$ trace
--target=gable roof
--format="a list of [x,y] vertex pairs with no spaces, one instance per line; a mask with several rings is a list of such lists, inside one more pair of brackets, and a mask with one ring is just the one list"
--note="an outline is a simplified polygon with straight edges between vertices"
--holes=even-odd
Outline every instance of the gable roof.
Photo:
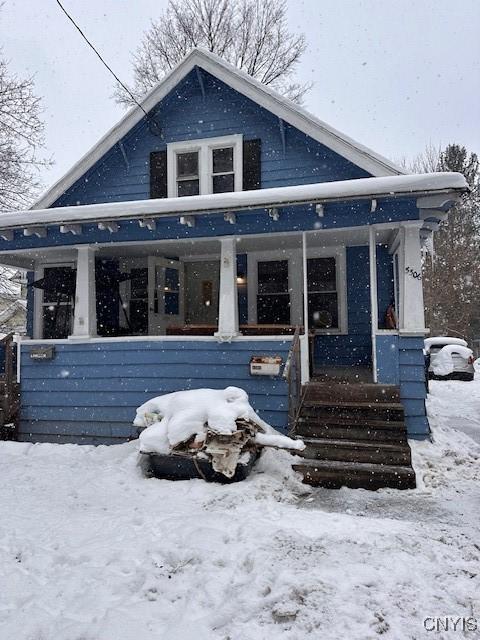
[[405,173],[392,162],[350,138],[314,116],[304,109],[234,66],[226,62],[211,52],[198,48],[192,50],[180,63],[147,94],[141,103],[143,110],[137,105],[131,108],[121,120],[115,125],[60,179],[33,205],[32,209],[48,208],[111,148],[118,142],[145,116],[144,111],[149,112],[191,71],[196,67],[200,67],[232,88],[274,114],[278,117],[376,177],[398,175]]

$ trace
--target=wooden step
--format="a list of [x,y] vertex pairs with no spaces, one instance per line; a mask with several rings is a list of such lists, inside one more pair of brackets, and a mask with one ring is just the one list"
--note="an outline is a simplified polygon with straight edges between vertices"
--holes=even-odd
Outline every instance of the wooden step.
[[405,425],[399,422],[383,423],[389,426],[376,427],[370,424],[360,425],[345,425],[332,423],[328,424],[309,421],[311,422],[298,422],[295,429],[295,434],[302,437],[354,441],[355,440],[371,440],[377,442],[406,442],[406,432]]
[[333,405],[331,401],[306,400],[302,406],[300,414],[303,417],[311,416],[317,418],[328,416],[334,416],[340,418],[352,418],[357,417],[360,419],[379,419],[387,421],[401,421],[404,417],[404,411],[403,406],[399,403],[382,403],[360,402],[340,402]]
[[375,490],[382,488],[412,489],[416,486],[414,469],[409,466],[396,466],[364,463],[315,460],[306,460],[293,465],[294,470],[300,472],[303,476],[303,482],[310,485],[336,489],[341,487],[360,488]]
[[375,463],[387,465],[398,465],[402,466],[411,464],[411,451],[407,442],[403,443],[339,440],[331,438],[304,438],[303,440],[306,445],[306,449],[298,454],[308,459],[321,460],[332,460],[348,462],[358,462]]
[[336,402],[347,401],[356,401],[361,402],[368,401],[385,403],[392,402],[398,403],[400,400],[400,390],[398,386],[394,385],[384,385],[372,383],[353,383],[310,382],[306,385],[305,392],[305,398],[308,400],[327,400]]

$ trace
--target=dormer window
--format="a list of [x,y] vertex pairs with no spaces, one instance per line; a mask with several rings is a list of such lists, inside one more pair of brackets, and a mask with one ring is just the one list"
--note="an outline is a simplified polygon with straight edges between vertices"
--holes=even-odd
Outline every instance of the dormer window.
[[238,191],[242,190],[242,165],[243,159],[241,134],[232,136],[172,143],[167,145],[168,197],[178,197]]
[[200,192],[199,165],[199,151],[194,151],[190,152],[176,153],[176,196],[189,196],[198,195]]

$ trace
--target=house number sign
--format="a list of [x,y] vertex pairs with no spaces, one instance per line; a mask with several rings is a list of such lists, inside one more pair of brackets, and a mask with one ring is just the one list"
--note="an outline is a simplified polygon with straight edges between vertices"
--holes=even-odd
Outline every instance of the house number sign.
[[405,272],[412,276],[414,279],[418,280],[422,280],[422,274],[408,266],[405,267]]

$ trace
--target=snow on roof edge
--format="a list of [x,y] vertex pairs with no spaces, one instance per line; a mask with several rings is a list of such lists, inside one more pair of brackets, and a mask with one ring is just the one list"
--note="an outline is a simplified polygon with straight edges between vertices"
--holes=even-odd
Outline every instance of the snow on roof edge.
[[463,174],[450,172],[419,174],[316,183],[304,185],[184,197],[180,198],[150,199],[73,206],[3,214],[0,218],[0,228],[4,229],[53,224],[65,224],[69,222],[83,222],[95,220],[130,219],[147,216],[176,215],[249,209],[334,200],[388,197],[398,195],[415,197],[421,195],[450,192],[455,194],[469,189]]
[[[140,103],[147,113],[186,75],[196,66],[200,66],[224,82],[274,113],[300,130],[374,175],[403,175],[404,171],[386,158],[335,129],[306,110],[213,53],[200,48],[194,48],[182,61],[148,92]],[[87,171],[115,144],[145,116],[142,109],[135,105],[57,181],[30,207],[34,209],[47,208]],[[237,79],[237,83],[228,82],[232,77]],[[223,70],[222,77],[217,73]]]

